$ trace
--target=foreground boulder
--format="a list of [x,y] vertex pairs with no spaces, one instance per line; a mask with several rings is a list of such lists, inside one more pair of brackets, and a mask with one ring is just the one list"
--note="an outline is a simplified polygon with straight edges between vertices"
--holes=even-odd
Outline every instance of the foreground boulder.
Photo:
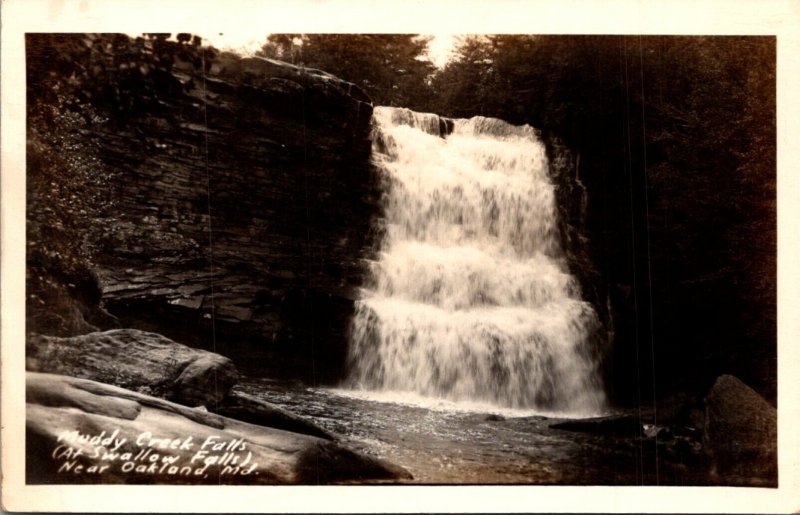
[[724,374],[717,379],[705,400],[705,417],[703,435],[703,449],[710,461],[712,475],[722,484],[734,485],[777,486],[777,410],[762,397],[736,377]]
[[28,338],[26,349],[26,366],[29,371],[55,373],[89,379],[115,385],[142,393],[168,398],[176,402],[191,406],[213,406],[221,401],[238,379],[238,373],[231,360],[217,354],[188,347],[157,334],[131,329],[120,329],[66,338],[38,335],[33,335]]
[[120,388],[84,379],[29,372],[27,376],[27,415],[26,424],[27,482],[33,484],[55,483],[184,484],[310,484],[407,479],[412,477],[404,469],[350,450],[330,441],[307,435],[246,423]]

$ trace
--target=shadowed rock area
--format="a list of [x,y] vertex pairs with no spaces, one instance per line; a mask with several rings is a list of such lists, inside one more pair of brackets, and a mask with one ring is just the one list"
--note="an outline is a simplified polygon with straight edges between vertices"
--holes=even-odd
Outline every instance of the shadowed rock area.
[[774,487],[778,486],[777,445],[777,410],[765,399],[735,376],[723,375],[718,378],[703,400],[682,396],[666,399],[655,409],[638,409],[636,415],[631,413],[592,418],[551,422],[548,428],[604,436],[641,446],[640,453],[647,446],[659,449],[660,473],[679,474],[691,469],[705,474],[701,482],[718,485]]
[[330,440],[336,439],[333,434],[305,419],[279,407],[243,393],[239,392],[230,392],[225,398],[222,404],[214,411],[218,414],[251,423],[319,437]]
[[409,473],[401,468],[347,449],[329,441],[310,436],[250,424],[127,390],[87,380],[47,374],[27,373],[27,482],[32,483],[85,483],[254,484],[314,484],[411,478]]

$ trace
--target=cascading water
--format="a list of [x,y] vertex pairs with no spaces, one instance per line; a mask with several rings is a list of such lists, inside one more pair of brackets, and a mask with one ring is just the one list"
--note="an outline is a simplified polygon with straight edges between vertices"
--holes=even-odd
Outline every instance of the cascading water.
[[606,401],[599,379],[595,338],[599,324],[592,306],[582,301],[576,280],[568,273],[558,234],[554,187],[550,180],[544,147],[531,126],[516,127],[499,120],[480,117],[453,121],[405,109],[376,107],[373,155],[386,177],[385,232],[378,259],[372,263],[372,283],[363,290],[351,328],[349,385],[370,390],[403,391],[458,401],[485,402],[504,407],[527,408],[584,414],[601,412]]

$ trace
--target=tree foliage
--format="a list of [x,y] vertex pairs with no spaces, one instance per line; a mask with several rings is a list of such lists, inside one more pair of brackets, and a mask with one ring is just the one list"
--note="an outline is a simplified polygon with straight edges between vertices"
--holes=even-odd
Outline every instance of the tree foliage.
[[43,115],[42,122],[48,123],[47,114],[37,111],[39,105],[56,105],[65,101],[67,107],[78,111],[81,105],[90,105],[105,111],[120,121],[131,115],[144,114],[147,110],[158,108],[160,97],[168,97],[181,89],[181,84],[173,75],[174,70],[192,74],[210,66],[216,54],[215,49],[202,47],[200,37],[187,34],[178,34],[175,41],[169,40],[170,34],[154,33],[134,38],[121,34],[42,34],[28,35],[26,42],[28,99],[33,116]]
[[270,36],[259,55],[284,60],[299,65],[323,70],[358,85],[379,105],[392,105],[424,110],[429,107],[425,102],[430,98],[427,93],[429,77],[436,68],[425,56],[428,39],[413,35],[385,34],[275,34]]

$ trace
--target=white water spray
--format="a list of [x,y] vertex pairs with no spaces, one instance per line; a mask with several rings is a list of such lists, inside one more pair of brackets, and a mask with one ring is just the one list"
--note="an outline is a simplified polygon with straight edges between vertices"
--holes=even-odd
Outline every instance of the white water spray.
[[550,179],[544,147],[530,126],[515,127],[499,120],[480,117],[453,121],[452,133],[442,138],[446,122],[437,116],[396,108],[376,107],[373,153],[387,180],[385,211],[386,232],[378,260],[372,263],[372,281],[358,302],[351,330],[350,357],[350,385],[371,390],[402,391],[459,401],[484,402],[506,407],[564,411],[581,414],[601,412],[606,401],[598,376],[594,336],[599,325],[592,306],[582,301],[576,280],[568,273],[559,239],[554,187]]

